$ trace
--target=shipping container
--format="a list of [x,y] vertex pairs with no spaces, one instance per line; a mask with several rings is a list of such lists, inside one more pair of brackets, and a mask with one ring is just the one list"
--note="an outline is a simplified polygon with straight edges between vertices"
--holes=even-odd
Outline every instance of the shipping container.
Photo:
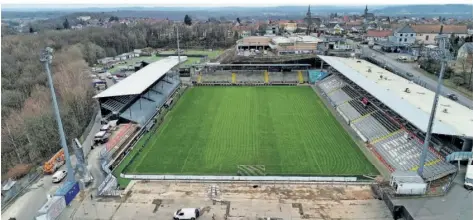
[[63,186],[56,191],[55,196],[60,196],[64,197],[66,205],[69,205],[76,196],[80,191],[79,183],[77,182],[66,182]]
[[37,212],[41,215],[35,218],[38,220],[53,220],[57,218],[62,212],[66,207],[65,197],[61,196],[54,196],[45,203]]

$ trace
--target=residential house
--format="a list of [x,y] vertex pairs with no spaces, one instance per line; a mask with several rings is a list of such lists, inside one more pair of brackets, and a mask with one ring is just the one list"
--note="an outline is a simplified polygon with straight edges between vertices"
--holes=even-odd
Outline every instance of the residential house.
[[268,49],[270,46],[271,39],[270,37],[262,36],[250,36],[248,37],[244,37],[244,38],[237,41],[236,46],[237,51],[248,50],[253,49],[258,50],[263,49]]
[[[236,25],[238,26],[234,26],[232,29],[233,32],[237,32],[239,38],[243,38],[248,37],[252,35],[252,31],[256,32],[257,28],[256,26],[242,26]],[[231,36],[233,36],[232,34]]]
[[408,25],[406,25],[394,31],[394,35],[389,37],[389,41],[393,43],[403,45],[407,45],[414,44],[416,40],[416,32]]
[[333,34],[338,35],[343,34],[344,29],[342,27],[341,28],[339,24],[336,24],[333,29]]
[[275,35],[279,34],[279,25],[277,24],[269,24],[266,29],[266,34],[264,35]]
[[87,21],[91,19],[91,16],[80,16],[78,17],[77,18],[77,19],[83,21]]
[[284,29],[286,31],[290,33],[293,33],[297,28],[297,23],[289,21],[287,22],[281,22],[280,20],[279,27],[280,29]]
[[[441,28],[441,24],[420,24],[416,25],[411,25],[412,29],[416,32],[416,40],[422,43],[427,44],[437,44],[435,38],[439,33]],[[464,37],[468,36],[468,30],[466,25],[444,25],[443,28],[443,34],[447,34],[449,35],[454,34],[455,36]]]
[[459,49],[457,55],[457,60],[466,60],[473,64],[473,42],[466,42],[468,43],[464,43]]
[[132,52],[130,53],[124,53],[117,56],[119,59],[121,61],[129,59],[136,57],[139,57],[139,54],[136,54]]
[[334,51],[348,51],[353,49],[353,45],[348,43],[346,38],[334,36],[325,36],[322,38],[323,42],[320,42],[318,46],[319,49],[325,51],[329,50]]
[[142,52],[142,50],[140,49],[136,49],[132,52],[134,53],[134,57],[140,57],[140,56]]
[[270,46],[273,51],[279,55],[292,54],[303,54],[316,53],[317,49],[317,44],[322,41],[316,37],[312,36],[304,35],[294,35],[287,37],[273,37],[271,41],[271,45]]
[[393,32],[390,30],[368,30],[366,34],[365,35],[365,40],[368,41],[388,41],[390,36],[393,36]]
[[97,60],[98,63],[104,65],[108,65],[106,64],[110,63],[114,61],[114,58],[112,57],[107,57]]

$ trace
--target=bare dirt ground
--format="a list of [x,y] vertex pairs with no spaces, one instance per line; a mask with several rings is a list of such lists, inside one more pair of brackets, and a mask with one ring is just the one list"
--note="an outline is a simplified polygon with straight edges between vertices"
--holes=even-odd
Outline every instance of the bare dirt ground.
[[104,198],[94,199],[86,198],[76,210],[72,216],[66,216],[70,219],[92,220],[101,219],[172,219],[172,214],[179,208],[193,207],[200,208],[203,213],[199,220],[255,220],[265,217],[279,218],[277,220],[315,219],[319,220],[342,219],[393,219],[383,201],[373,199],[369,186],[327,185],[270,184],[258,185],[253,185],[241,183],[218,183],[214,184],[162,182],[154,182],[136,181],[123,198]]

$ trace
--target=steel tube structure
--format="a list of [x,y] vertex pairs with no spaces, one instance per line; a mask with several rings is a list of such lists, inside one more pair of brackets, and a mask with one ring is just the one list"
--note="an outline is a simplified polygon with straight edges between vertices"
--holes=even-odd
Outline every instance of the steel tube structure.
[[423,175],[424,167],[426,160],[427,153],[431,137],[431,133],[434,121],[438,103],[439,96],[441,93],[442,84],[442,80],[445,70],[446,63],[448,58],[448,53],[446,49],[446,36],[442,35],[443,29],[442,25],[438,38],[440,53],[441,70],[440,71],[434,98],[433,102],[430,116],[427,128],[426,134],[423,145],[423,149],[420,157],[418,173],[422,178]]
[[50,70],[50,66],[49,66],[52,61],[52,55],[53,49],[49,47],[42,51],[40,61],[44,64],[48,78],[48,81],[51,93],[53,107],[58,127],[61,145],[64,151],[65,156],[65,160],[68,174],[67,177],[67,181],[74,182],[75,180],[74,174],[71,162],[66,139],[62,122],[55,92],[52,76]]

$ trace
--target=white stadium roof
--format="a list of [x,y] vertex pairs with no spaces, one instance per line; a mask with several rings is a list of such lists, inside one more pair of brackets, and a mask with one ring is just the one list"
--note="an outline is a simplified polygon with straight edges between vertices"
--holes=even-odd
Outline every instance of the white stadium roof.
[[[408,80],[366,61],[357,59],[326,56],[318,56],[323,60],[349,79],[361,87],[424,132],[426,132],[435,93]],[[432,132],[439,134],[473,137],[473,110],[440,95]],[[405,92],[405,88],[409,88],[410,93]],[[379,79],[381,74],[384,79]],[[447,108],[447,113],[443,112]],[[367,71],[371,68],[371,72]]]
[[[171,69],[178,64],[178,56],[171,56],[157,61],[150,64],[124,79],[115,84],[104,91],[93,97],[95,98],[99,98],[119,96],[130,95],[137,95],[143,92],[160,78],[166,74]],[[187,60],[187,56],[180,56],[181,63]]]

